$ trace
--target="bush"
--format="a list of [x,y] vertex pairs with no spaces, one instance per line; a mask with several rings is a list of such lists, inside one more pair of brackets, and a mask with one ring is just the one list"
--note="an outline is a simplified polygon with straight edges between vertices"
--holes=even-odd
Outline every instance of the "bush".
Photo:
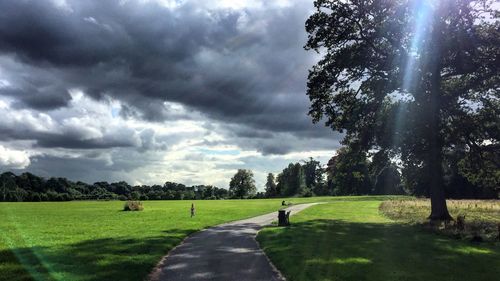
[[142,202],[138,201],[127,201],[124,206],[124,211],[142,211],[144,208]]

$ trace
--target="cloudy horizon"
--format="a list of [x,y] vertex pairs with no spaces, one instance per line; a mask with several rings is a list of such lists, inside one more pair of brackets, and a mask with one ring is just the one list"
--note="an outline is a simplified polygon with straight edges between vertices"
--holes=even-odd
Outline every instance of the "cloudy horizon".
[[313,157],[325,164],[339,146],[340,135],[321,124],[313,124],[308,114],[309,101],[305,93],[308,69],[318,60],[318,54],[303,49],[307,37],[304,27],[305,20],[313,11],[313,1],[196,1],[162,0],[83,1],[63,0],[31,1],[27,0],[11,1],[0,0],[0,130],[0,171],[29,172],[46,177],[62,177],[89,182],[124,180],[132,184],[161,184],[167,180],[187,184],[209,184],[227,188],[230,179],[237,169],[250,169],[254,172],[258,189],[262,190],[266,174],[279,172],[290,163]]

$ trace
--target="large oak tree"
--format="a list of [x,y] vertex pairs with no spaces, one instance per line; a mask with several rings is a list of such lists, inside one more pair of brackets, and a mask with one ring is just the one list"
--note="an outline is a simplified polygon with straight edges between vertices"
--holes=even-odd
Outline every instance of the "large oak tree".
[[[318,0],[314,2],[316,10],[306,22],[306,29],[309,35],[305,48],[319,53],[323,56],[310,71],[308,79],[308,95],[311,102],[310,113],[314,122],[325,121],[327,126],[346,133],[344,143],[354,149],[365,150],[384,150],[399,158],[404,166],[425,171],[432,205],[430,219],[450,219],[446,204],[443,182],[443,159],[445,152],[458,146],[463,147],[472,155],[493,154],[493,168],[498,170],[500,122],[500,92],[498,67],[500,63],[500,32],[499,13],[493,1],[483,0],[364,0]],[[473,164],[482,165],[479,161]]]

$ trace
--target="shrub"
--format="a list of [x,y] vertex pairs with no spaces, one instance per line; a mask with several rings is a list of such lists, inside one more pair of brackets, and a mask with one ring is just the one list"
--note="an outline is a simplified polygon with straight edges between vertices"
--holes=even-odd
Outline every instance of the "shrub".
[[142,211],[144,208],[142,202],[138,201],[127,201],[124,206],[124,211]]

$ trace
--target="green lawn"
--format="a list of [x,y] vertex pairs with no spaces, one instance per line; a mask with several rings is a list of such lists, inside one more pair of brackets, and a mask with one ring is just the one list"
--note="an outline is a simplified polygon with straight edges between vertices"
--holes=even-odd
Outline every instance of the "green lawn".
[[[0,280],[143,280],[155,265],[171,248],[180,243],[185,236],[208,226],[270,212],[281,208],[281,199],[272,200],[242,200],[194,201],[198,215],[190,219],[190,208],[192,201],[144,201],[145,210],[141,212],[121,212],[124,202],[119,201],[99,202],[4,203],[0,203]],[[293,200],[297,201],[313,201],[313,198]]]
[[355,281],[370,280],[426,280],[462,280],[467,281],[482,280],[487,281],[498,280],[500,273],[500,244],[475,244],[466,241],[456,240],[425,232],[421,229],[407,224],[396,223],[380,215],[378,209],[380,202],[377,198],[364,198],[363,201],[340,201],[314,206],[291,218],[293,225],[287,228],[273,227],[266,228],[259,233],[258,240],[263,248],[277,268],[290,280],[351,280]]

